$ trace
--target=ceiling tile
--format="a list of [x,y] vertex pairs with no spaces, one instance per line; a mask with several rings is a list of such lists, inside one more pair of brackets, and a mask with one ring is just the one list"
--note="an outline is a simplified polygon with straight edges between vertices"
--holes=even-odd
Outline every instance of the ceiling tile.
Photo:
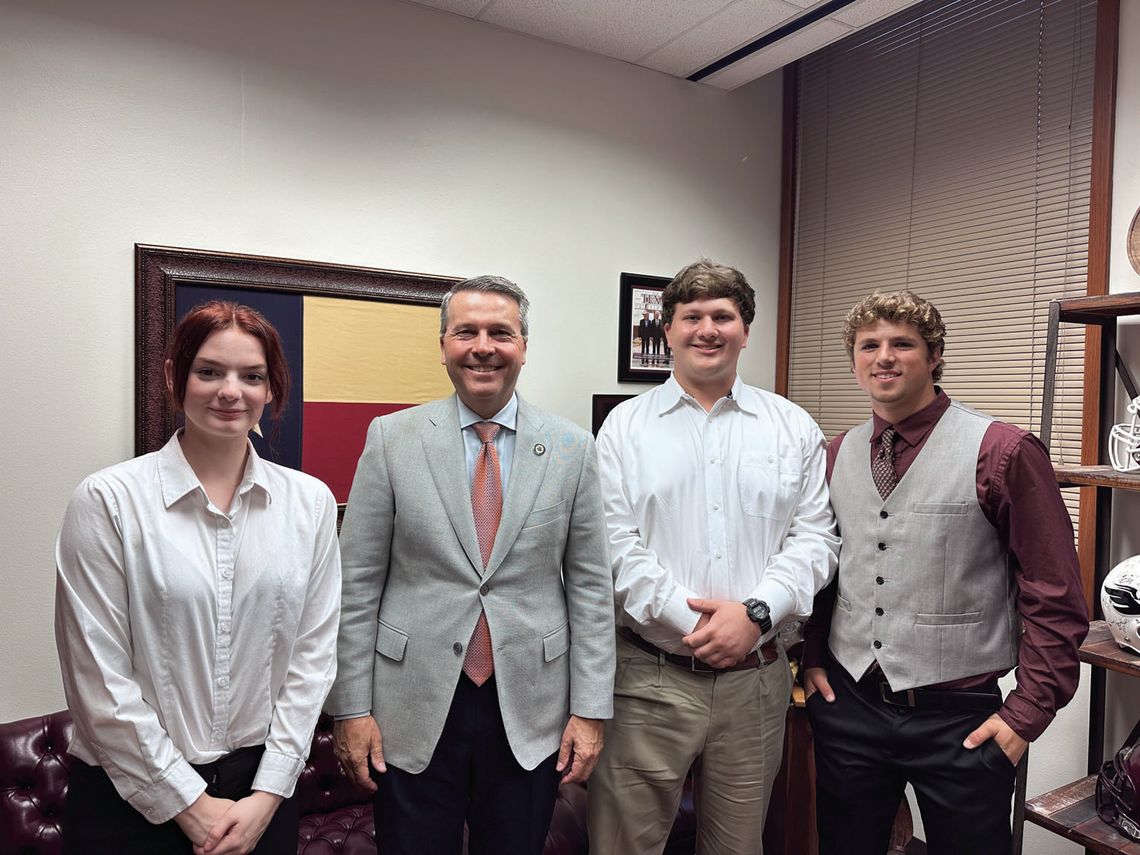
[[732,4],[732,0],[495,0],[479,19],[506,28],[619,59],[634,62],[651,50],[683,33]]
[[800,14],[801,10],[781,0],[751,0],[747,2],[735,2],[727,6],[718,14],[708,19],[641,59],[638,64],[680,77],[684,77],[712,63]]
[[788,63],[809,54],[854,31],[852,28],[827,19],[823,19],[700,81],[729,91],[779,68]]
[[860,0],[836,12],[829,17],[839,22],[859,28],[869,25],[913,4],[919,0]]

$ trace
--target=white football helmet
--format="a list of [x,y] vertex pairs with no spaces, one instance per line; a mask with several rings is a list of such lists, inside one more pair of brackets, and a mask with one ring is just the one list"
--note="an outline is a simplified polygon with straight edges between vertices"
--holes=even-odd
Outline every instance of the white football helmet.
[[1101,592],[1101,603],[1106,622],[1116,642],[1122,647],[1140,654],[1140,554],[1124,560],[1113,568],[1105,578]]
[[1109,442],[1109,455],[1111,464],[1116,471],[1123,472],[1140,471],[1140,396],[1137,396],[1126,408],[1130,416],[1129,423],[1116,425],[1111,428]]

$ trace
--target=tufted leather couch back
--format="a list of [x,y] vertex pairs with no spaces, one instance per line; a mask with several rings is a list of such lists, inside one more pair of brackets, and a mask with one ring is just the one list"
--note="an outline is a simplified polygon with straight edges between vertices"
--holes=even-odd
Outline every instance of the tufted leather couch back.
[[[0,855],[58,855],[62,852],[60,821],[67,788],[70,759],[66,752],[73,733],[72,721],[66,710],[43,716],[0,724]],[[340,774],[332,749],[331,720],[322,716],[315,733],[310,756],[297,784],[302,816],[297,855],[372,855],[376,854],[370,795],[352,785]]]
[[61,850],[60,822],[67,785],[70,759],[66,753],[73,731],[71,718],[66,711],[0,725],[0,855],[57,855]]

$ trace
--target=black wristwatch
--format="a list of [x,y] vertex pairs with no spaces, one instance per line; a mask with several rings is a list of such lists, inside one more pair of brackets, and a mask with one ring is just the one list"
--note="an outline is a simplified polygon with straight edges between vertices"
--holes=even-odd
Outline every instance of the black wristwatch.
[[763,601],[753,598],[749,598],[743,602],[748,616],[750,620],[758,625],[762,635],[768,633],[772,627],[769,605]]

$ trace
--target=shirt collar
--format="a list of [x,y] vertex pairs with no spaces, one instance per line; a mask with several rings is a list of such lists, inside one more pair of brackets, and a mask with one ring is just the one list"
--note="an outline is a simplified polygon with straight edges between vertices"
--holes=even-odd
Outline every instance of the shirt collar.
[[[205,494],[199,479],[186,459],[181,448],[180,438],[182,431],[178,430],[158,453],[158,473],[164,504],[167,508],[198,488]],[[267,466],[260,458],[252,444],[247,439],[248,453],[245,471],[237,492],[242,495],[255,486],[263,490],[271,502],[272,496],[269,486]]]
[[[911,447],[916,447],[935,425],[950,405],[950,399],[941,388],[936,386],[936,395],[934,400],[925,407],[901,420],[893,426],[904,442]],[[871,443],[877,442],[882,433],[891,423],[873,413],[873,427]]]
[[464,404],[457,394],[456,398],[460,428],[465,429],[477,423],[487,421],[492,422],[512,431],[516,431],[518,408],[518,401],[517,394],[512,394],[511,398],[501,410],[489,419],[485,419],[477,414]]
[[[683,400],[694,400],[683,388],[671,372],[669,378],[660,386],[658,415],[663,415],[676,407]],[[746,412],[753,413],[758,412],[758,397],[755,392],[743,382],[738,374],[735,378],[728,397],[738,408]]]

